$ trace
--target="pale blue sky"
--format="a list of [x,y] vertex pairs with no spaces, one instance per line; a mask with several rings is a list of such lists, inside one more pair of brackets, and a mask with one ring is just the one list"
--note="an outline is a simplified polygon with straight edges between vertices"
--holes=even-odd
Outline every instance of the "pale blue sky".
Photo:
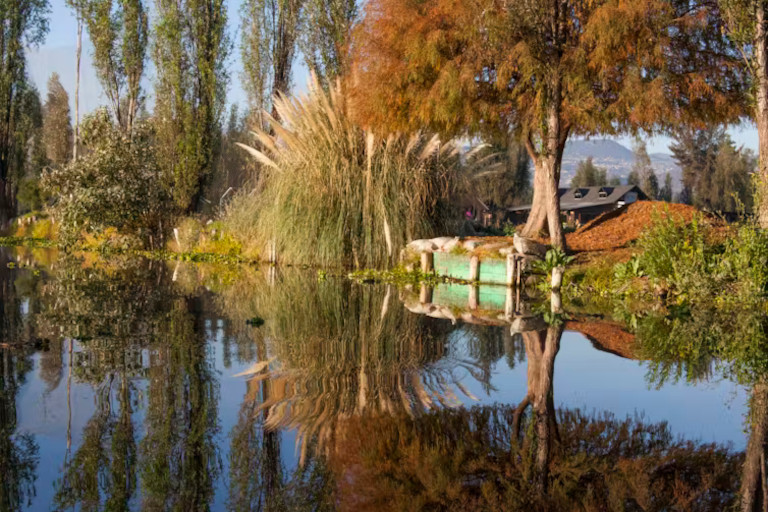
[[[29,74],[41,92],[45,93],[47,80],[52,72],[58,72],[64,86],[72,97],[74,92],[75,70],[76,21],[72,13],[66,6],[64,0],[51,0],[50,31],[44,45],[38,50],[29,51]],[[239,35],[238,29],[240,0],[227,0],[230,36],[235,45],[231,56],[227,64],[230,74],[230,80],[227,99],[229,103],[245,103],[245,95],[240,84],[239,75],[241,68],[238,49]],[[94,74],[90,57],[91,47],[85,34],[81,79],[81,112],[88,112],[107,102],[103,94]],[[757,150],[757,133],[753,124],[749,123],[729,130],[736,143]],[[650,153],[668,153],[669,138],[660,136],[648,139],[648,148]],[[294,83],[296,89],[303,89],[307,79],[307,70],[301,63],[297,62],[294,71]],[[148,69],[147,91],[151,96],[151,81],[154,77],[154,70]],[[631,149],[631,137],[619,137],[615,140]]]

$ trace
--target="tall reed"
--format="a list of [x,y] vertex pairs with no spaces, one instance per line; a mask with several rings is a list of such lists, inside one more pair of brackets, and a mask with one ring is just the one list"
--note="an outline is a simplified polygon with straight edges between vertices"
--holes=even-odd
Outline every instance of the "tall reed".
[[227,213],[227,219],[232,229],[247,244],[255,243],[264,252],[274,242],[281,261],[328,266],[387,267],[396,261],[400,249],[411,239],[445,233],[450,215],[447,200],[455,190],[461,164],[459,145],[454,141],[442,142],[435,136],[416,134],[409,137],[394,135],[383,138],[356,125],[352,119],[349,100],[340,85],[331,86],[326,92],[313,78],[307,94],[297,98],[275,97],[277,120],[267,115],[270,128],[253,132],[258,142],[255,147],[243,146],[261,165],[263,181],[257,189],[234,199]]

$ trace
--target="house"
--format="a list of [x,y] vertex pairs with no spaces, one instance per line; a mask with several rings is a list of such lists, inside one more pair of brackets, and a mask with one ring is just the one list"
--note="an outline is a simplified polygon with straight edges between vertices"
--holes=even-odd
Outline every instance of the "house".
[[[625,185],[623,186],[605,186],[562,188],[558,189],[561,213],[568,219],[572,219],[580,223],[584,223],[606,212],[614,210],[639,200],[644,200],[648,198],[637,185]],[[523,205],[517,207],[507,208],[508,219],[516,223],[524,221],[532,205]]]

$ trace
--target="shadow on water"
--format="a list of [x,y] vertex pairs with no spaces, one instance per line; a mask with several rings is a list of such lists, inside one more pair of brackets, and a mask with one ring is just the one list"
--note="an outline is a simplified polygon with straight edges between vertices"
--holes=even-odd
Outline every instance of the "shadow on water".
[[[564,331],[572,324],[560,313],[558,296],[543,305],[516,303],[517,320],[501,303],[501,313],[483,309],[488,318],[507,315],[506,321],[466,324],[456,308],[441,310],[455,322],[411,313],[401,302],[408,292],[386,285],[361,286],[345,280],[322,281],[303,272],[261,273],[246,268],[237,277],[224,279],[201,267],[122,259],[102,263],[61,256],[43,267],[8,268],[9,255],[5,253],[0,275],[3,338],[0,353],[0,464],[3,474],[0,510],[74,509],[109,510],[721,510],[738,503],[741,489],[764,482],[764,447],[768,423],[754,422],[747,450],[675,437],[667,424],[555,406],[555,368]],[[480,404],[475,392],[497,397],[494,379],[500,365],[519,370],[525,384],[516,403]],[[38,418],[46,396],[59,405],[44,427],[18,421],[20,417]],[[758,379],[753,386],[753,412],[768,404],[768,390]],[[657,348],[650,368],[676,364],[661,357]]]

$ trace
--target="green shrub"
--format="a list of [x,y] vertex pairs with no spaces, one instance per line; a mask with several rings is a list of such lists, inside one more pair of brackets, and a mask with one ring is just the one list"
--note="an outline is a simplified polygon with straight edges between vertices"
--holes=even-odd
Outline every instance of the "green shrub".
[[639,255],[639,268],[652,278],[665,281],[672,286],[684,287],[684,282],[689,280],[691,276],[706,274],[709,267],[709,257],[713,251],[713,247],[707,244],[708,226],[702,222],[700,216],[694,216],[690,224],[674,218],[670,214],[663,217],[656,216],[651,227],[644,232],[638,242],[641,251]]
[[245,147],[261,165],[263,181],[258,192],[242,193],[231,202],[225,220],[244,246],[255,241],[262,250],[275,241],[281,261],[329,266],[386,267],[396,263],[400,250],[409,240],[447,232],[448,207],[447,200],[457,181],[460,162],[458,144],[423,135],[380,137],[355,125],[350,116],[348,102],[339,86],[333,86],[326,92],[314,81],[307,96],[300,99],[279,98],[274,101],[281,121],[269,120],[274,132],[257,131],[258,149]]
[[765,297],[768,292],[768,232],[751,223],[746,223],[739,226],[734,237],[727,239],[723,253],[719,259],[718,274],[726,279],[735,283],[740,298]]
[[43,174],[42,183],[44,190],[56,199],[52,209],[56,218],[60,223],[60,232],[63,243],[70,244],[87,233],[98,233],[112,226],[122,233],[138,235],[146,242],[153,241],[153,237],[159,234],[161,217],[167,215],[169,203],[163,189],[152,143],[153,130],[149,123],[136,123],[132,137],[126,134],[112,122],[106,110],[100,110],[85,119],[81,127],[81,137],[84,153],[81,158],[60,168],[49,169]]

